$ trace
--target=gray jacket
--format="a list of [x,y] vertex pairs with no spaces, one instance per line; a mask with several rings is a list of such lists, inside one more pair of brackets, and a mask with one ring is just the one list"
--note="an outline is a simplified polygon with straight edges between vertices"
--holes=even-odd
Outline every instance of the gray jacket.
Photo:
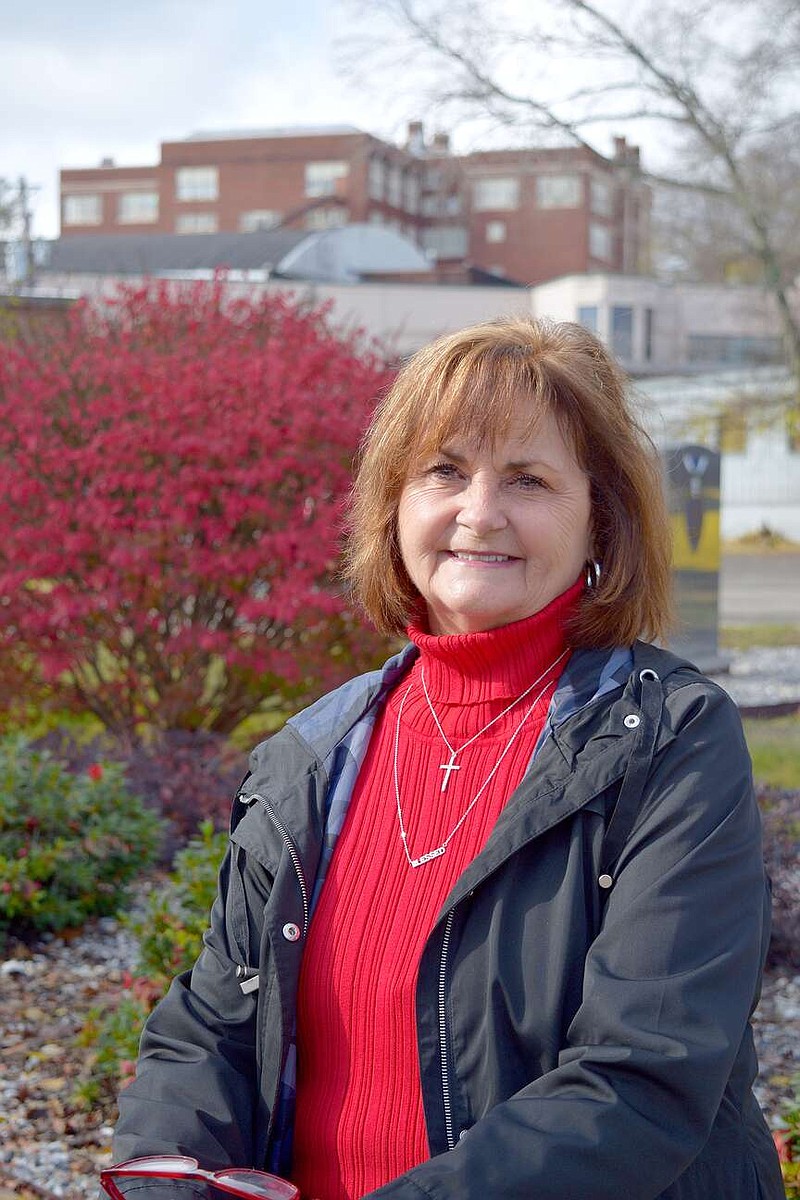
[[[420,964],[417,997],[418,1053],[431,1158],[372,1195],[398,1199],[617,1200],[778,1200],[784,1196],[774,1146],[750,1089],[756,1068],[749,1016],[757,1001],[769,929],[769,895],[762,862],[759,819],[739,716],[724,691],[666,651],[639,643],[631,651],[576,652],[562,677],[532,765],[510,799],[484,849],[455,884],[427,941]],[[137,1079],[121,1093],[114,1159],[157,1153],[191,1153],[207,1168],[235,1164],[286,1168],[286,1137],[291,1125],[294,1012],[300,960],[313,904],[383,697],[407,669],[415,651],[410,648],[383,668],[330,693],[253,752],[249,776],[234,806],[231,842],[203,951],[193,971],[177,979],[152,1015],[143,1036]],[[149,1185],[146,1200],[179,1191]]]

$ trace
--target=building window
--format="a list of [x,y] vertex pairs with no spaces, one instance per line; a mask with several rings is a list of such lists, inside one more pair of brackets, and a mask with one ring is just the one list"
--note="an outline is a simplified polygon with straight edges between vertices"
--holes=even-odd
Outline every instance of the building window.
[[102,203],[101,196],[97,194],[83,194],[81,195],[66,195],[63,200],[63,221],[65,225],[79,225],[90,226],[102,223]]
[[717,335],[697,335],[688,335],[687,353],[689,361],[693,363],[758,365],[759,364],[777,364],[784,361],[783,345],[780,338],[755,336]]
[[218,199],[219,189],[218,168],[205,166],[178,168],[175,173],[176,191],[176,197],[178,201],[206,201]]
[[592,178],[590,186],[590,199],[591,211],[599,216],[610,217],[613,211],[613,194],[611,185],[607,180]]
[[305,165],[305,196],[310,197],[323,197],[335,195],[338,191],[338,181],[346,178],[349,173],[349,163],[342,161],[322,161],[320,162],[310,162]]
[[387,181],[386,198],[388,203],[396,208],[400,208],[402,204],[402,171],[398,164],[390,164],[387,169]]
[[419,208],[420,188],[420,184],[418,176],[412,172],[408,172],[405,177],[404,186],[404,206],[406,211],[411,214],[416,214]]
[[283,214],[277,210],[252,210],[241,213],[239,220],[239,228],[241,232],[251,232],[269,230],[274,228],[280,223]]
[[313,230],[324,230],[343,226],[347,219],[347,213],[345,207],[335,206],[321,206],[308,212],[305,219],[305,228]]
[[536,183],[536,191],[537,207],[542,208],[570,208],[579,207],[582,202],[582,185],[581,178],[576,175],[544,175],[537,178]]
[[518,208],[520,190],[519,179],[515,177],[499,177],[477,180],[473,186],[473,207],[475,211],[509,211]]
[[117,222],[121,224],[143,224],[157,222],[159,214],[159,197],[157,192],[135,192],[120,193],[117,204]]
[[612,242],[611,231],[605,226],[591,222],[589,230],[589,253],[592,258],[610,261],[612,257]]
[[207,212],[192,212],[179,215],[176,220],[176,234],[216,233],[218,229],[218,222],[216,214]]
[[467,231],[464,227],[452,226],[441,226],[423,230],[421,235],[423,248],[433,257],[437,259],[458,259],[466,256],[468,241]]
[[496,243],[505,242],[507,231],[505,222],[501,220],[492,220],[487,222],[485,234],[487,243]]
[[629,306],[612,306],[611,311],[611,349],[614,355],[621,359],[631,360],[633,356],[633,308]]
[[597,305],[588,305],[584,306],[579,306],[577,310],[577,320],[579,324],[592,333],[597,334],[598,330],[598,309]]
[[422,196],[421,203],[421,212],[423,216],[433,217],[437,215],[439,211],[439,197],[435,195],[427,194]]
[[368,194],[371,199],[379,201],[383,199],[384,195],[385,173],[385,167],[382,159],[375,157],[370,157],[368,164]]

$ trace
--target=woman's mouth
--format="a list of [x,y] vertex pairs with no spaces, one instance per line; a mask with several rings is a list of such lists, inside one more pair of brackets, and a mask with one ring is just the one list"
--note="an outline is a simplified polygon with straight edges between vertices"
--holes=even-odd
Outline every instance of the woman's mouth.
[[449,552],[451,557],[459,561],[491,564],[512,562],[516,560],[514,556],[504,554],[459,550],[453,550]]

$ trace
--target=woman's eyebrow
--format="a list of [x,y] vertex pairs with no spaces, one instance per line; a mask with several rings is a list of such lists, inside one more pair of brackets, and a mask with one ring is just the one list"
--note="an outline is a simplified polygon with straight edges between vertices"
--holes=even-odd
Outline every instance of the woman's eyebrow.
[[[530,471],[544,467],[554,469],[558,465],[546,457],[534,457],[526,460],[511,460],[502,465],[502,470],[508,472]],[[451,460],[458,465],[464,465],[469,461],[468,452],[462,452],[452,446],[445,445],[439,447],[437,453]]]

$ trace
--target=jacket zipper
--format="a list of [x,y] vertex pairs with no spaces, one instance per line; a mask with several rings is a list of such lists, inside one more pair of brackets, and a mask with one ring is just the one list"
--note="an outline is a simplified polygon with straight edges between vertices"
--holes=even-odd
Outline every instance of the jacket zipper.
[[309,900],[306,882],[299,854],[295,845],[284,824],[278,815],[270,801],[260,793],[240,794],[238,798],[245,806],[257,800],[263,804],[270,818],[277,829],[293,864],[301,893],[303,912],[303,938],[308,930],[309,917]]
[[449,946],[455,910],[451,909],[447,915],[444,932],[441,951],[438,989],[440,1050],[442,1089],[447,1147],[452,1150],[455,1145],[449,1075],[449,1058],[446,1011],[446,971]]

